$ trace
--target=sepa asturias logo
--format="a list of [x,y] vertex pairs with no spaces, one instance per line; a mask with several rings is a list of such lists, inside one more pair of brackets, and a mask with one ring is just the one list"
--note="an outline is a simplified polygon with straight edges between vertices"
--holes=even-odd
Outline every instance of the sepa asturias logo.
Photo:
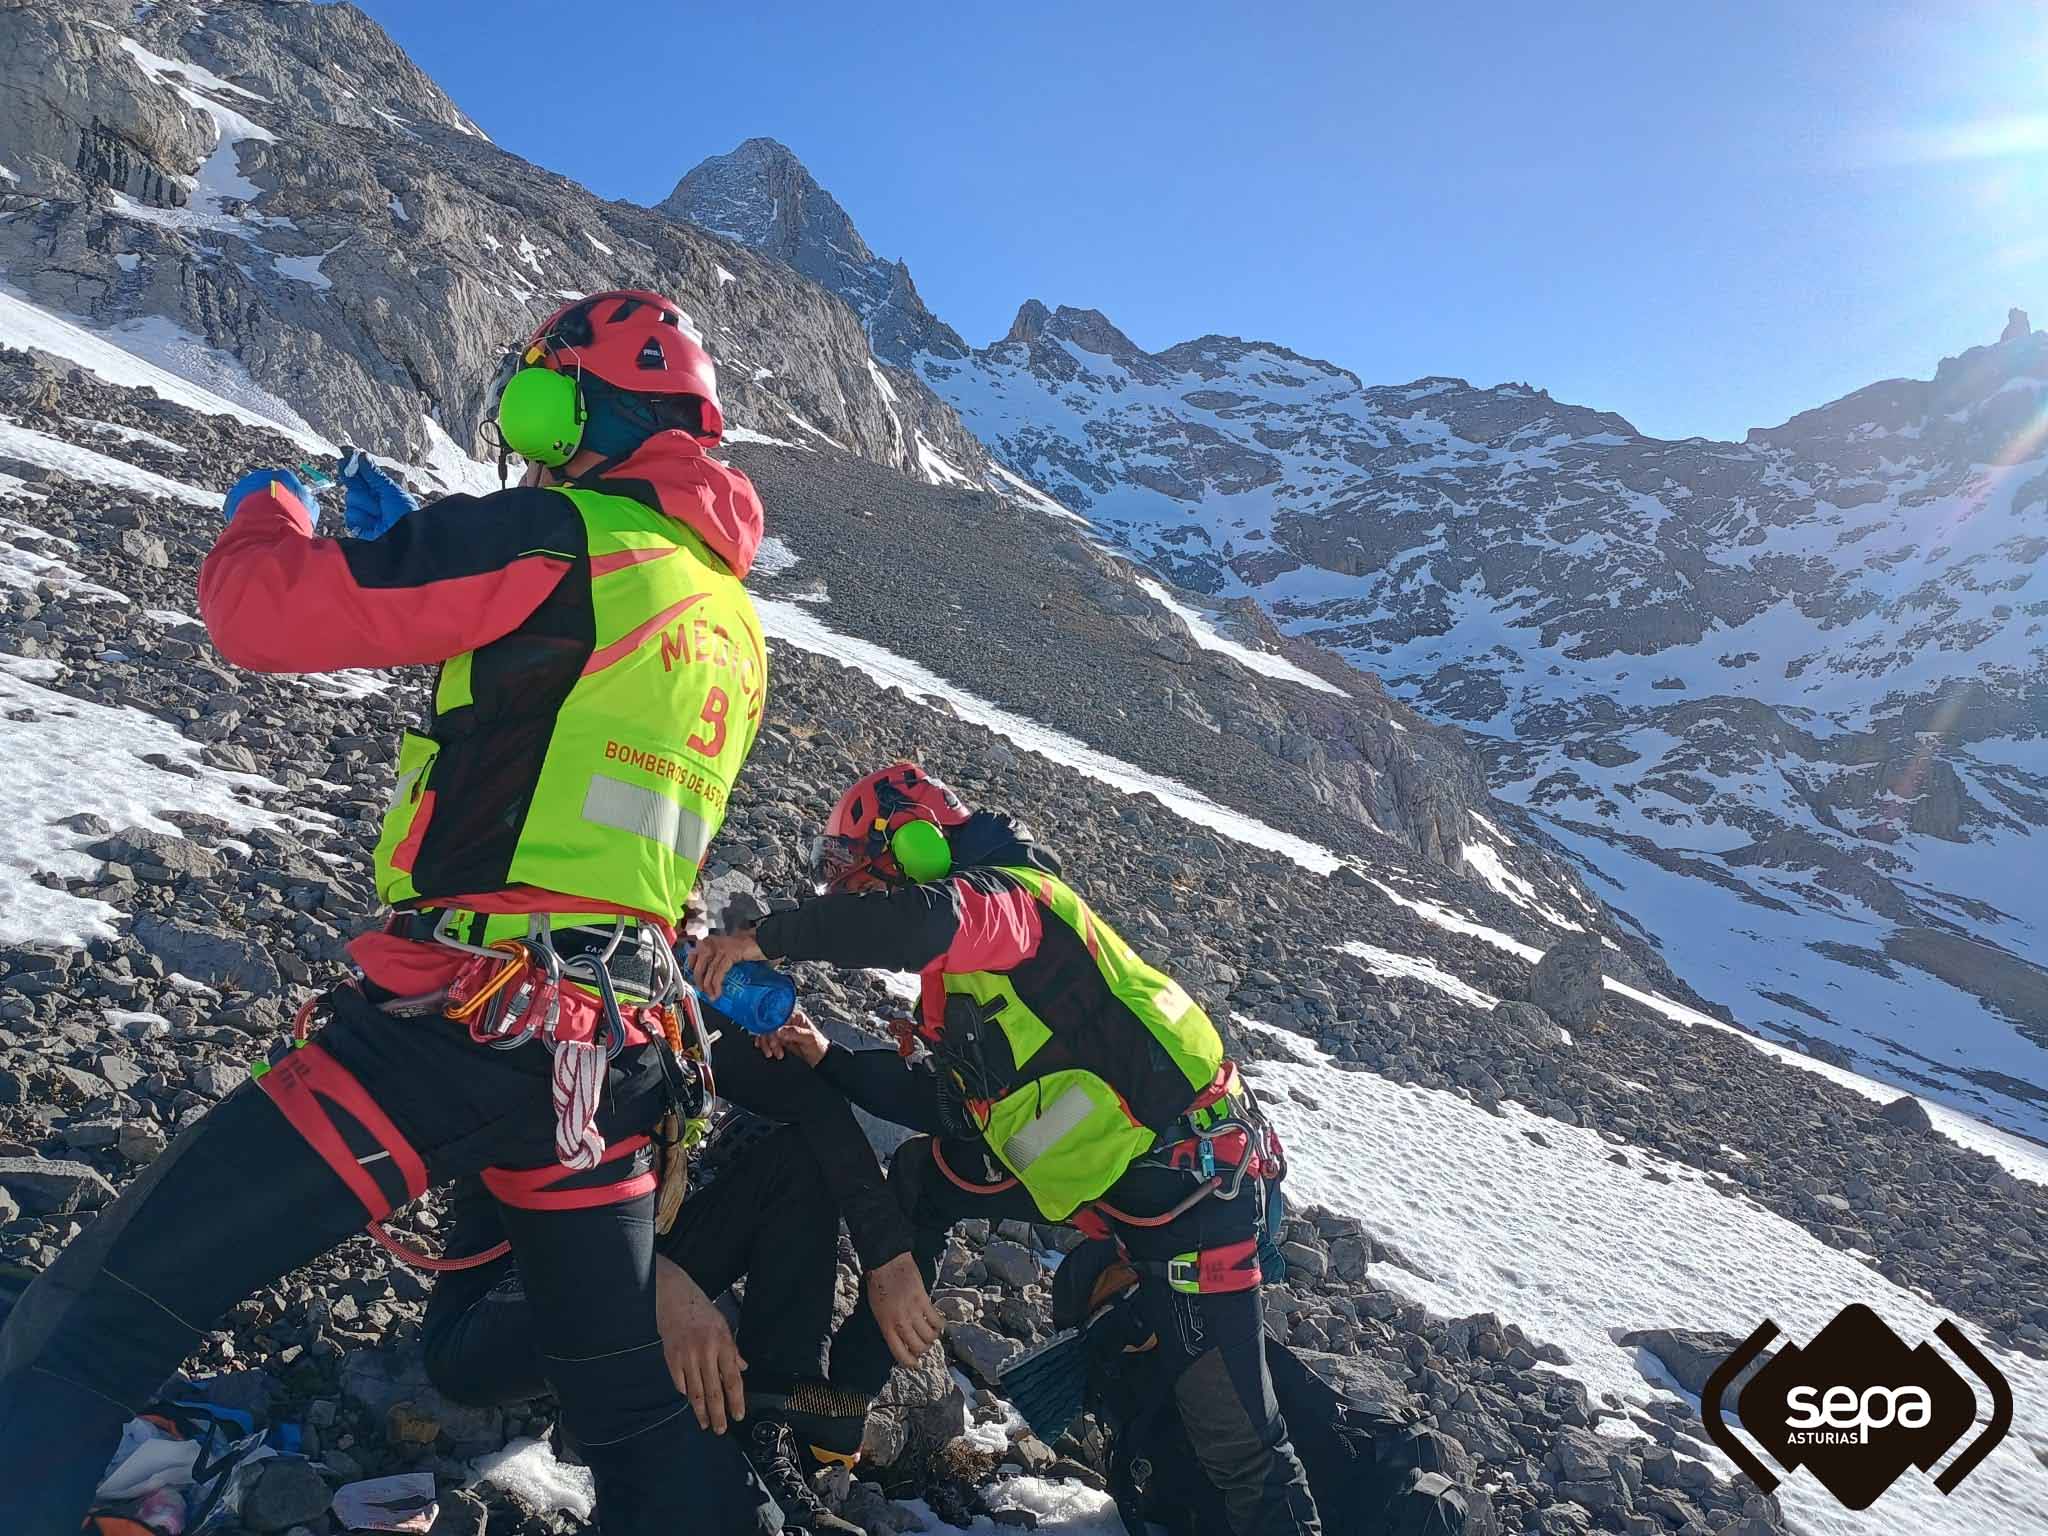
[[[1740,1424],[1788,1474],[1804,1466],[1848,1509],[1866,1510],[1911,1466],[1929,1473],[1972,1430],[1978,1403],[1972,1384],[1927,1342],[1910,1350],[1874,1311],[1852,1303],[1804,1348],[1789,1342],[1739,1390]],[[1992,1411],[1982,1430],[1933,1480],[1943,1494],[1951,1493],[2002,1440],[2012,1425],[2013,1399],[2008,1381],[1952,1321],[1944,1320],[1934,1333],[1988,1389]],[[1767,1494],[1781,1481],[1732,1430],[1723,1418],[1723,1396],[1780,1333],[1768,1319],[1722,1363],[1704,1385],[1702,1415],[1711,1439]]]

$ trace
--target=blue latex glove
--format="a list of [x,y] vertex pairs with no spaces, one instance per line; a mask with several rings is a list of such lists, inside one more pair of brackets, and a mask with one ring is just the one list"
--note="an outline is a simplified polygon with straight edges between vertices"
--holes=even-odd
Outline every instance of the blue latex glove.
[[261,469],[245,474],[226,494],[223,504],[224,515],[231,521],[243,499],[275,483],[280,484],[300,501],[315,524],[320,513],[316,496],[293,471],[285,469]]
[[418,508],[418,501],[383,471],[362,450],[348,449],[340,466],[338,477],[346,491],[345,524],[348,533],[357,539],[373,540],[381,537],[404,516]]

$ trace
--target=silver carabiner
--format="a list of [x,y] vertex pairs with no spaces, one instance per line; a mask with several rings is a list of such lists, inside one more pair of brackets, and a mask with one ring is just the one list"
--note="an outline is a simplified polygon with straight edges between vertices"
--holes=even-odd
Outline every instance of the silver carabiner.
[[608,1059],[614,1059],[620,1054],[626,1044],[626,1029],[611,977],[601,957],[583,956],[567,963],[563,969],[568,976],[575,977],[587,974],[599,990],[607,1031],[606,1055]]

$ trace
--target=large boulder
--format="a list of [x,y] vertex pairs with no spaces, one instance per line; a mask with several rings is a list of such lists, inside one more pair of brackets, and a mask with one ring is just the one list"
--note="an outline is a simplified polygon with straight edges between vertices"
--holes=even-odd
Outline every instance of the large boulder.
[[1580,1024],[1597,1014],[1603,1000],[1603,946],[1597,934],[1574,934],[1550,948],[1535,967],[1529,999],[1553,1019],[1568,1025]]
[[1925,1134],[1933,1132],[1931,1117],[1919,1100],[1907,1094],[1887,1104],[1878,1111],[1877,1118],[1888,1125],[1910,1132]]
[[96,1209],[112,1201],[116,1191],[95,1168],[81,1162],[40,1158],[32,1156],[0,1156],[0,1185],[25,1212],[46,1215],[67,1214],[80,1209]]
[[[1624,1333],[1619,1341],[1623,1347],[1643,1349],[1656,1358],[1684,1390],[1696,1398],[1703,1397],[1707,1380],[1742,1341],[1731,1335],[1705,1330],[1657,1328]],[[1736,1378],[1724,1398],[1724,1406],[1733,1409],[1744,1386],[1772,1359],[1774,1352],[1766,1350]]]

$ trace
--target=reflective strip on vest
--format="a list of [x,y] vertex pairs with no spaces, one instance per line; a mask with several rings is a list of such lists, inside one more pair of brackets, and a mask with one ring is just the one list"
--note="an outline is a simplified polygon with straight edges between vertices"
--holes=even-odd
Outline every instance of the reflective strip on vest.
[[1022,1129],[1007,1139],[1003,1147],[1003,1160],[1012,1171],[1022,1177],[1030,1167],[1087,1119],[1095,1107],[1086,1090],[1077,1085],[1070,1087]]
[[699,862],[708,848],[714,831],[703,819],[660,792],[600,774],[592,774],[581,812],[585,821],[645,838],[693,862]]

